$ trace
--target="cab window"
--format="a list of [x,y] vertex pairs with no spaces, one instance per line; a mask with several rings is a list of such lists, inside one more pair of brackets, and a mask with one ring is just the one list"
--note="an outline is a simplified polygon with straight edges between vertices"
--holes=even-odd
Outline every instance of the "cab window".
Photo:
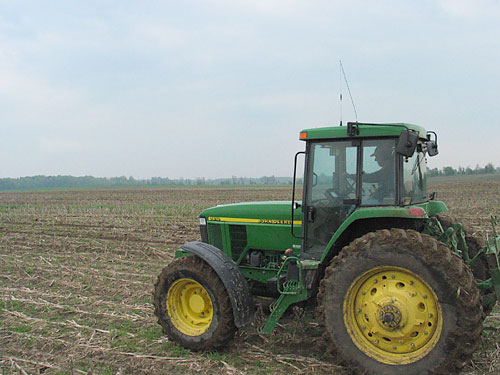
[[363,142],[363,170],[361,178],[362,184],[362,188],[361,205],[391,205],[395,204],[396,198],[396,180],[395,176],[396,170],[395,139],[391,139],[379,140],[367,140]]

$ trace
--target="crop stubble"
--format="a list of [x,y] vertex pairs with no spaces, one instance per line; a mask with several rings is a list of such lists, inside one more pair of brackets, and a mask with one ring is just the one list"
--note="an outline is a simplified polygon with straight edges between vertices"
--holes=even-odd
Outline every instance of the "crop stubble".
[[[38,192],[3,192],[0,197],[0,373],[87,374],[206,374],[210,373],[231,374],[306,373],[327,374],[347,372],[324,356],[321,333],[309,308],[294,308],[279,324],[276,335],[265,337],[258,334],[258,327],[266,317],[260,308],[256,322],[242,330],[231,347],[221,353],[192,353],[168,341],[156,323],[151,304],[152,285],[161,268],[171,260],[174,252],[181,244],[199,238],[197,214],[204,208],[219,204],[246,201],[290,199],[290,188],[171,188],[165,189],[83,190]],[[478,232],[488,229],[488,214],[493,211],[500,212],[498,197],[500,183],[496,181],[439,183],[434,187],[451,208],[452,214],[464,219]],[[484,335],[484,346],[467,370],[471,374],[497,373],[499,367],[500,348],[498,332],[488,330]],[[486,326],[499,327],[500,318],[497,310],[486,322]]]

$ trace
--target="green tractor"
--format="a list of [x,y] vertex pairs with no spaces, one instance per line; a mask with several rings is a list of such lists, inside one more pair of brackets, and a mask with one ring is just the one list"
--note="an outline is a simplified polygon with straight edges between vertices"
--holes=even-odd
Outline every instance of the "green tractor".
[[[447,206],[426,191],[426,157],[438,154],[437,134],[411,124],[369,124],[355,122],[345,126],[308,129],[300,132],[300,139],[305,141],[305,151],[296,153],[292,202],[260,202],[223,205],[204,210],[200,215],[201,241],[188,242],[176,251],[176,259],[162,270],[154,287],[155,315],[169,339],[192,350],[214,350],[224,347],[233,337],[238,328],[253,320],[255,296],[275,297],[262,332],[269,335],[289,305],[316,298],[318,319],[331,350],[335,351],[344,364],[360,374],[434,374],[458,372],[470,359],[479,344],[483,319],[492,309],[500,295],[499,237],[495,230],[495,220],[492,216],[494,236],[485,243],[469,233],[461,224],[445,216]],[[295,201],[297,158],[305,156],[302,200]]]

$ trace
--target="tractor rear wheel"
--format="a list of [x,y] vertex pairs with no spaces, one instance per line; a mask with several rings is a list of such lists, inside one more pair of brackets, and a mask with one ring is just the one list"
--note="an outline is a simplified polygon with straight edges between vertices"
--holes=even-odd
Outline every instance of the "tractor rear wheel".
[[358,373],[367,374],[400,374],[415,375],[449,373],[456,372],[467,363],[478,346],[482,327],[482,311],[479,292],[474,282],[473,275],[460,258],[444,245],[431,237],[411,230],[392,229],[368,233],[345,247],[326,270],[318,295],[318,314],[331,350],[336,353],[341,361]]
[[[473,258],[485,245],[484,240],[480,237],[474,235],[472,229],[464,223],[462,228],[465,235],[465,239],[470,258]],[[477,282],[484,281],[492,277],[486,257],[482,257],[469,266],[472,271]],[[445,231],[450,227],[454,226],[459,221],[451,216],[441,214],[436,216]],[[495,302],[488,305],[483,305],[483,318],[490,314],[495,304]],[[489,297],[496,301],[496,294],[493,287],[492,287],[487,290],[483,291],[484,295]],[[459,246],[459,250],[463,250],[460,245]]]
[[155,309],[155,314],[158,318],[158,322],[162,327],[165,334],[173,341],[188,349],[199,350],[208,350],[219,349],[232,339],[236,331],[231,304],[228,294],[221,280],[212,268],[201,259],[195,256],[186,256],[177,259],[164,268],[158,277],[153,293]]

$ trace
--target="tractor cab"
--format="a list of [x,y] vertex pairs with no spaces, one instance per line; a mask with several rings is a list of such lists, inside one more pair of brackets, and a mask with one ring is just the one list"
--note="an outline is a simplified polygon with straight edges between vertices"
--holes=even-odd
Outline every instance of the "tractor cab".
[[428,200],[426,184],[426,151],[436,143],[429,140],[424,129],[418,126],[407,124],[367,124],[349,123],[347,127],[335,127],[304,130],[299,138],[306,141],[306,160],[302,206],[303,218],[302,222],[303,248],[304,253],[323,253],[334,234],[338,229],[355,210],[370,207],[402,206],[424,202]]

